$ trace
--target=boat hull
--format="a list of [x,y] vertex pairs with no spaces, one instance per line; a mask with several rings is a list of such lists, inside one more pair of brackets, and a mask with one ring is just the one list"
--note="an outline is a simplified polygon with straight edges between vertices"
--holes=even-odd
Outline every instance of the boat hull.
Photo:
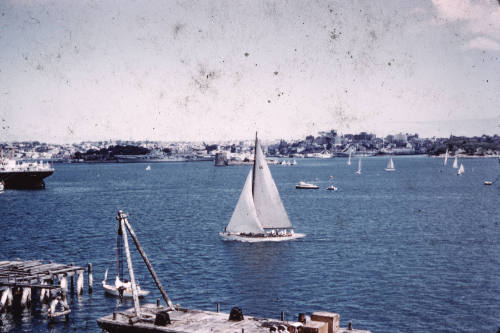
[[43,179],[53,174],[53,170],[49,170],[45,171],[22,171],[0,172],[0,181],[3,181],[6,189],[41,189],[45,188],[45,183]]
[[395,169],[387,168],[386,167],[385,171],[391,172],[395,171]]
[[[115,296],[120,296],[120,294],[118,290],[115,286],[109,285],[104,282],[102,282],[103,289],[104,289],[106,293]],[[147,296],[149,293],[149,291],[143,290],[139,290],[138,292],[138,296],[141,297]],[[123,297],[126,298],[132,298],[133,296],[132,292],[129,292],[125,290],[123,293]]]
[[293,240],[305,237],[305,234],[295,233],[292,235],[268,236],[243,236],[239,234],[235,234],[224,232],[218,234],[226,241],[254,242],[277,242]]
[[308,189],[310,190],[315,189],[319,189],[319,186],[306,186],[296,185],[296,189]]

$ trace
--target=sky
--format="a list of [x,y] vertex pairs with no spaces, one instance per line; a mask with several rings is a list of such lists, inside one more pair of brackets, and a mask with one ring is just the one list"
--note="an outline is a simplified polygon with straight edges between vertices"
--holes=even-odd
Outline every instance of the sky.
[[500,4],[499,0],[269,1],[132,1],[2,0],[0,4],[0,141],[28,140],[67,143],[89,140],[123,139],[127,140],[196,141],[251,139],[257,130],[262,139],[297,138],[331,129],[344,133],[371,132],[380,136],[400,132],[417,132],[422,137],[460,135],[500,134]]

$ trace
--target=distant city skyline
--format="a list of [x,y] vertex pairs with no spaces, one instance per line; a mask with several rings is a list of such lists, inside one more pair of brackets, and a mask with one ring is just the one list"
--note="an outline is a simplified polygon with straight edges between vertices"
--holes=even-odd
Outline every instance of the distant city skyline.
[[125,1],[117,2],[48,2],[7,0],[0,3],[0,141],[37,141],[60,143],[107,140],[200,141],[251,139],[257,130],[263,139],[297,139],[331,129],[344,133],[370,132],[380,137],[401,132],[416,133],[423,137],[447,137],[451,134],[471,136],[500,134],[500,5],[498,1],[446,0],[420,1],[347,2],[257,1],[178,2],[152,1],[146,6],[139,2]]

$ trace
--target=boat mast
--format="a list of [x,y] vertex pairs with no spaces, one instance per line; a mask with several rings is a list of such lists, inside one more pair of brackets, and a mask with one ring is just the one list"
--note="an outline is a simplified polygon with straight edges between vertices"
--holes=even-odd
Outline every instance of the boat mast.
[[257,130],[256,133],[255,139],[254,156],[253,172],[252,177],[252,196],[254,195],[255,177],[256,165],[257,155],[256,157],[257,149]]
[[133,297],[134,305],[135,310],[137,318],[141,318],[141,312],[139,300],[137,290],[137,286],[135,280],[135,275],[133,269],[129,248],[127,236],[126,231],[125,220],[127,215],[120,211],[119,210],[117,219],[119,220],[125,250],[131,283]]
[[123,268],[122,261],[123,263],[122,242],[121,244],[122,232],[121,226],[119,223],[118,227],[116,243],[116,275],[119,277],[120,281],[123,281]]

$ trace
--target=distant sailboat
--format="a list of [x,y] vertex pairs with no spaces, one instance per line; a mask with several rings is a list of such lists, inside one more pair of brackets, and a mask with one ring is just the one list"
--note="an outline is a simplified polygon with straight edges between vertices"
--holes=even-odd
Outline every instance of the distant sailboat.
[[461,163],[457,173],[457,175],[461,175],[465,172],[463,164]]
[[148,164],[145,170],[148,171],[152,170],[151,169],[151,166],[149,165]]
[[277,241],[286,240],[304,237],[304,234],[296,234],[281,200],[264,155],[256,134],[255,147],[255,155],[253,168],[249,172],[244,186],[237,204],[234,210],[230,221],[220,236],[227,240],[235,240],[251,242],[262,241]]
[[458,168],[458,161],[456,156],[453,163],[453,168],[456,168],[454,169]]
[[361,159],[359,159],[358,162],[358,171],[357,169],[356,174],[361,174],[361,168],[362,170],[361,165]]
[[385,169],[385,171],[395,171],[394,163],[392,157],[391,157]]
[[347,165],[350,166],[351,164],[351,158],[352,152],[350,149],[349,154]]

